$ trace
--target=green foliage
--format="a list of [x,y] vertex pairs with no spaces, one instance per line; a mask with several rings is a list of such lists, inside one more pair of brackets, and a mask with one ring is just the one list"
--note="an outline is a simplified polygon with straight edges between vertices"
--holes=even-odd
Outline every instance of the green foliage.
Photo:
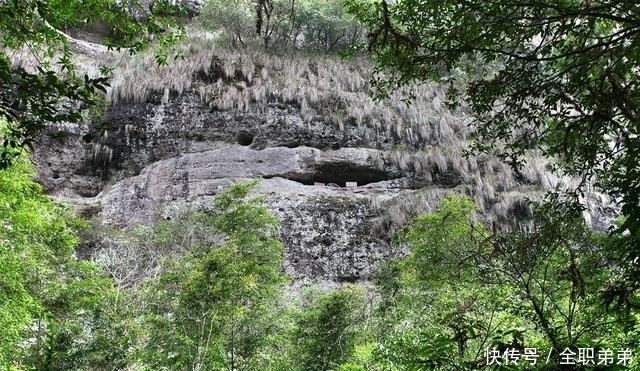
[[309,307],[304,309],[301,316],[297,321],[296,346],[296,357],[299,370],[312,371],[322,371],[336,369],[341,363],[348,361],[349,357],[354,350],[358,340],[364,318],[364,313],[362,299],[362,293],[355,287],[345,287],[320,296],[311,301]]
[[0,336],[3,340],[0,344],[0,364],[8,365],[11,359],[11,355],[17,353],[17,342],[22,336],[22,332],[25,326],[30,323],[32,316],[40,311],[40,305],[32,295],[27,280],[29,276],[37,272],[37,259],[39,252],[35,249],[27,251],[25,230],[29,225],[30,217],[35,216],[35,221],[41,221],[34,226],[42,225],[43,220],[39,208],[43,200],[34,202],[28,199],[40,190],[35,184],[30,182],[28,165],[22,162],[10,170],[4,170],[0,172],[0,214],[2,222],[0,232],[1,263],[0,278],[2,285],[0,292]]
[[361,25],[345,12],[342,0],[316,1],[308,0],[298,1],[298,6],[292,26],[300,35],[292,35],[292,39],[295,43],[299,38],[304,49],[326,52],[347,51],[356,47],[363,41],[364,31]]
[[245,46],[247,42],[252,41],[255,37],[255,25],[252,18],[252,1],[248,0],[209,0],[204,5],[197,20],[203,28],[212,30],[223,29],[222,36],[228,39],[224,41],[229,43],[234,46]]
[[435,213],[420,215],[402,231],[398,240],[411,246],[412,252],[411,265],[416,267],[419,280],[433,284],[437,282],[445,282],[449,280],[451,272],[455,272],[459,281],[467,280],[461,274],[466,273],[474,275],[471,257],[481,253],[483,246],[482,241],[489,236],[482,224],[473,220],[474,214],[480,209],[470,198],[459,196],[449,196],[443,200],[442,204]]
[[[445,198],[436,212],[418,216],[397,235],[396,242],[410,247],[411,255],[388,266],[386,276],[395,282],[393,291],[384,286],[381,291],[384,319],[378,348],[374,350],[375,360],[389,369],[404,367],[408,369],[457,369],[473,368],[486,343],[486,338],[480,335],[492,330],[493,320],[486,313],[497,313],[503,309],[503,305],[497,298],[506,293],[504,288],[487,286],[478,279],[480,268],[477,257],[487,253],[486,241],[488,234],[480,222],[474,221],[474,214],[479,207],[467,196],[450,196]],[[503,314],[502,327],[513,325],[516,321]]]
[[[636,77],[640,62],[640,53],[635,46],[640,38],[637,22],[638,10],[633,2],[570,1],[470,1],[461,6],[458,1],[432,1],[409,0],[372,2],[367,0],[347,0],[347,8],[370,28],[370,49],[382,73],[375,82],[383,96],[396,87],[410,82],[430,80],[449,83],[450,104],[455,105],[465,99],[476,119],[476,136],[473,148],[476,152],[497,153],[517,169],[531,150],[541,150],[548,156],[556,158],[565,172],[596,182],[600,189],[619,201],[627,220],[617,231],[625,238],[616,238],[612,247],[619,252],[619,264],[627,267],[625,286],[637,288],[640,266],[635,263],[640,255],[640,187],[639,182],[640,145],[637,113],[640,108],[640,86]],[[586,180],[576,192],[578,197],[587,185]]]
[[[21,148],[31,147],[37,134],[49,123],[82,122],[84,110],[99,103],[101,94],[106,93],[110,69],[105,66],[101,67],[102,75],[97,77],[79,76],[72,60],[73,53],[70,48],[70,37],[60,30],[70,27],[81,27],[99,22],[106,22],[113,32],[104,39],[105,44],[111,48],[126,48],[132,53],[138,52],[148,45],[153,37],[158,37],[158,63],[165,63],[171,46],[184,35],[183,29],[177,25],[174,19],[160,12],[160,6],[143,21],[135,21],[127,2],[117,2],[110,0],[70,1],[8,0],[0,3],[0,79],[0,118],[11,123],[1,137],[0,168],[7,168]],[[31,71],[21,68],[14,69],[9,57],[18,49],[27,48],[39,64]]]
[[[411,255],[387,265],[381,276],[388,281],[380,287],[383,321],[374,353],[374,363],[390,369],[472,370],[486,367],[486,351],[494,348],[498,350],[532,348],[557,350],[550,360],[550,370],[559,364],[558,352],[568,347],[572,349],[582,348],[639,349],[636,337],[627,331],[636,324],[634,316],[617,316],[602,303],[602,295],[608,289],[611,272],[619,268],[608,257],[606,238],[587,229],[578,209],[558,207],[557,201],[536,205],[534,217],[535,228],[527,232],[497,233],[491,235],[472,217],[477,208],[467,197],[453,196],[446,199],[436,212],[418,217],[401,232],[397,241],[410,247]],[[527,363],[521,363],[518,369],[527,369]]]
[[348,362],[341,364],[337,369],[337,371],[373,371],[382,370],[381,365],[377,364],[374,359],[374,352],[376,345],[375,343],[368,343],[356,346],[352,354],[349,358]]
[[[331,53],[349,51],[363,41],[364,32],[362,26],[350,15],[344,12],[342,0],[319,1],[303,0],[278,0],[261,2],[249,0],[208,0],[199,17],[199,23],[207,29],[222,30],[227,42],[235,46],[245,47],[260,42],[268,51],[285,51],[294,49],[307,51]],[[257,6],[261,9],[257,14]],[[264,2],[263,6],[257,5]]]
[[186,370],[201,367],[212,370],[221,369],[244,369],[254,358],[276,326],[271,318],[285,279],[281,272],[283,257],[282,244],[276,239],[278,221],[261,203],[261,199],[256,197],[248,198],[248,192],[257,184],[253,182],[234,186],[216,197],[214,204],[215,210],[212,215],[199,214],[191,221],[211,226],[210,233],[224,236],[218,245],[200,244],[165,270],[158,280],[150,282],[147,288],[145,330],[148,334],[140,359],[152,369]]
[[[371,312],[362,288],[351,285],[310,297],[302,307],[283,302],[282,290],[286,280],[282,272],[283,248],[278,239],[278,220],[264,207],[262,198],[249,195],[256,182],[237,184],[215,197],[209,213],[194,212],[141,229],[112,248],[138,247],[142,255],[136,256],[116,249],[123,257],[122,267],[97,259],[114,278],[105,278],[93,263],[77,261],[73,256],[79,223],[43,194],[41,188],[32,180],[33,168],[27,160],[18,160],[8,169],[0,171],[0,334],[0,368],[28,370],[110,370],[131,368],[153,370],[235,370],[320,371],[487,370],[485,351],[531,348],[556,350],[545,369],[557,369],[563,348],[640,349],[638,313],[616,309],[615,294],[609,278],[620,269],[608,247],[609,239],[586,228],[579,210],[556,199],[535,206],[532,230],[509,233],[489,233],[473,215],[480,208],[465,196],[448,196],[434,213],[419,216],[397,233],[395,243],[410,250],[408,256],[389,262],[378,274],[377,311]],[[635,306],[639,297],[628,291],[627,300]],[[167,255],[146,266],[140,262],[160,255]],[[508,369],[533,369],[523,362]],[[141,272],[130,270],[133,265],[143,267]],[[138,282],[127,281],[126,277],[136,277]],[[607,369],[622,370],[621,364]]]
[[13,163],[11,167],[0,171],[0,339],[0,368],[9,368],[47,370],[75,370],[79,369],[122,366],[123,356],[127,350],[126,338],[117,337],[121,329],[116,325],[114,297],[111,280],[104,278],[94,264],[75,260],[74,249],[78,239],[75,231],[83,224],[68,215],[67,211],[44,195],[40,186],[32,180],[35,169],[25,157]]

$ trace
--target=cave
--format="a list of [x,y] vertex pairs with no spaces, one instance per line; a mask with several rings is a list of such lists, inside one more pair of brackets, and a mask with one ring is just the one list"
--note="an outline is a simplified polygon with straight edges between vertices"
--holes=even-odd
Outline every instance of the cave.
[[245,131],[242,131],[238,134],[237,139],[237,143],[243,146],[248,146],[252,144],[254,139],[254,137],[252,134]]
[[306,185],[314,185],[315,181],[331,186],[346,187],[346,182],[357,182],[358,187],[359,186],[382,181],[396,179],[398,177],[383,170],[355,165],[351,163],[329,163],[320,165],[311,173],[288,177],[290,180],[294,180],[302,183]]

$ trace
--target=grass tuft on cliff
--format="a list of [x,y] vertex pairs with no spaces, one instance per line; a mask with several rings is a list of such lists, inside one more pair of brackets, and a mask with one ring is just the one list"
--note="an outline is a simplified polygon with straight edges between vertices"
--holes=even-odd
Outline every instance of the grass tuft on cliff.
[[[154,50],[134,55],[109,53],[90,44],[92,53],[99,54],[101,61],[110,60],[116,64],[106,98],[113,104],[144,101],[151,95],[161,94],[163,103],[169,102],[171,96],[196,93],[204,109],[213,110],[255,111],[263,109],[269,105],[281,105],[298,110],[306,124],[326,125],[333,129],[372,127],[375,132],[389,134],[395,142],[380,160],[385,166],[391,166],[416,175],[420,184],[468,193],[485,213],[495,215],[497,219],[507,220],[514,193],[539,198],[545,190],[576,188],[579,183],[576,179],[552,173],[549,169],[553,161],[539,153],[531,155],[526,164],[516,171],[495,156],[465,156],[465,151],[475,135],[473,121],[463,101],[454,111],[448,108],[445,87],[434,83],[414,85],[400,89],[383,101],[371,98],[369,80],[374,70],[371,61],[364,57],[345,59],[322,53],[290,53],[285,55],[265,52],[259,48],[236,48],[220,45],[219,34],[192,28],[189,37],[177,46],[177,54],[184,56],[163,67],[156,64]],[[407,205],[394,205],[391,209],[396,216],[388,217],[396,225],[418,214],[433,211],[440,199],[428,197],[426,202],[407,201]],[[94,73],[90,58],[78,52],[76,60],[80,70]],[[29,60],[21,53],[14,53],[14,64],[29,67]],[[416,98],[408,104],[409,95]]]

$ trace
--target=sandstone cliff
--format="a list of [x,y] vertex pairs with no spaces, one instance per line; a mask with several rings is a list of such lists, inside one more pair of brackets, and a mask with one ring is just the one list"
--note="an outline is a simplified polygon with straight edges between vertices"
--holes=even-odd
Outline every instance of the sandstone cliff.
[[[121,57],[105,112],[84,126],[49,127],[34,152],[42,183],[52,196],[77,206],[84,215],[105,224],[126,227],[136,223],[149,224],[160,218],[170,218],[188,207],[207,208],[210,198],[234,182],[257,177],[265,178],[257,191],[266,195],[269,207],[280,217],[288,271],[296,278],[319,278],[337,281],[367,280],[382,257],[398,253],[390,248],[390,232],[414,215],[433,210],[447,193],[458,192],[472,195],[492,224],[505,228],[526,224],[529,212],[522,198],[539,197],[542,191],[572,186],[575,180],[549,172],[549,161],[540,156],[530,158],[528,165],[516,171],[492,157],[465,157],[463,152],[473,135],[473,125],[463,106],[454,112],[446,108],[444,90],[435,84],[413,87],[416,99],[407,105],[401,98],[409,92],[399,92],[386,101],[374,101],[367,95],[370,70],[365,60],[342,61],[332,57],[277,56],[245,51],[232,51],[216,47],[210,35],[200,33],[182,46],[186,58],[164,69],[153,65],[151,56]],[[613,209],[595,194],[588,197],[589,219],[595,228],[606,228]]]

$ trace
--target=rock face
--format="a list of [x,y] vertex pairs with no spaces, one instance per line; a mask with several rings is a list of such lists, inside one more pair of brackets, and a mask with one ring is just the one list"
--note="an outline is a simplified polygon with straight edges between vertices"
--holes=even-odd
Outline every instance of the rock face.
[[[391,253],[388,242],[376,233],[376,226],[373,220],[379,212],[370,201],[372,197],[387,197],[391,194],[385,182],[374,183],[365,188],[349,188],[322,186],[308,186],[279,176],[262,180],[256,192],[266,195],[267,206],[280,218],[282,239],[287,251],[286,271],[296,278],[320,278],[338,281],[353,281],[369,278],[372,271],[378,261]],[[102,206],[100,213],[104,222],[115,225],[147,224],[158,218],[173,218],[188,206],[206,210],[213,196],[234,182],[251,179],[247,177],[239,177],[234,165],[229,166],[230,175],[219,172],[221,168],[207,170],[201,167],[183,167],[189,162],[196,160],[189,155],[175,159],[161,161],[146,169],[139,175],[118,183],[98,199]],[[287,173],[288,168],[285,163],[280,165],[267,164],[263,170]],[[195,156],[200,160],[209,158],[212,153]],[[254,175],[255,168],[246,175]],[[289,162],[293,167],[297,167],[294,162]]]
[[[254,101],[240,109],[221,110],[209,104],[194,87],[179,94],[167,90],[153,93],[136,102],[122,101],[112,105],[89,125],[49,127],[42,135],[34,153],[41,182],[49,194],[62,201],[77,205],[82,215],[113,226],[128,227],[136,223],[150,224],[161,218],[173,217],[188,208],[206,209],[215,195],[234,182],[262,177],[262,182],[255,192],[266,195],[266,203],[282,222],[281,237],[286,249],[286,270],[298,279],[317,278],[336,282],[368,280],[382,258],[398,253],[390,247],[390,231],[418,213],[432,211],[443,197],[452,192],[469,194],[482,203],[483,210],[499,224],[515,223],[528,217],[528,209],[517,202],[536,191],[536,184],[546,180],[544,169],[526,172],[519,179],[508,169],[486,159],[462,160],[452,140],[438,145],[435,140],[459,136],[463,142],[468,134],[463,124],[448,126],[446,120],[454,121],[432,97],[441,118],[421,124],[429,112],[409,111],[416,125],[432,125],[423,134],[432,139],[422,143],[420,156],[397,155],[399,148],[416,148],[415,131],[401,122],[393,129],[391,111],[366,109],[371,112],[368,126],[347,118],[336,120],[304,117],[304,97],[298,103],[288,100]],[[606,201],[591,204],[589,216],[598,227],[604,228],[613,214]],[[329,96],[324,100],[345,106],[344,102]],[[196,74],[200,84],[207,84],[207,76]],[[385,116],[385,125],[375,120]],[[257,82],[251,88],[260,89]]]
[[[89,127],[68,127],[50,128],[42,140],[49,145],[37,147],[36,155],[41,172],[41,182],[51,194],[63,196],[94,196],[101,192],[105,183],[116,181],[138,174],[143,168],[157,161],[174,157],[184,153],[195,153],[236,144],[257,150],[276,147],[294,148],[304,146],[325,150],[344,148],[389,148],[396,140],[389,134],[351,126],[342,130],[320,121],[306,124],[294,108],[276,104],[256,107],[245,112],[227,111],[210,111],[208,107],[203,107],[197,95],[192,92],[176,97],[168,104],[163,103],[161,95],[151,96],[143,103],[123,103],[109,108],[100,122]],[[325,159],[325,173],[331,172],[331,159]],[[349,162],[350,152],[342,152],[342,163]],[[324,180],[332,182],[332,175],[326,174]],[[62,138],[57,142],[53,142],[46,137]],[[344,171],[358,171],[348,165]],[[306,176],[310,182],[312,176]]]
[[184,95],[168,105],[153,99],[141,104],[124,104],[111,108],[104,117],[103,126],[81,127],[50,127],[34,153],[41,181],[49,193],[60,200],[77,205],[85,216],[99,218],[103,223],[123,227],[135,224],[150,224],[159,218],[173,217],[189,206],[206,209],[214,195],[235,182],[260,177],[264,178],[256,191],[266,195],[268,207],[281,219],[283,241],[286,248],[286,271],[296,278],[318,278],[334,281],[355,281],[369,278],[377,263],[392,252],[387,237],[379,233],[380,203],[388,202],[404,192],[401,187],[408,174],[385,162],[382,150],[367,147],[382,148],[393,140],[388,136],[370,134],[370,142],[353,128],[342,131],[321,122],[306,126],[294,109],[275,105],[241,113],[201,110],[192,96]]
[[[291,180],[300,185],[307,184],[311,185],[317,181],[329,181],[337,187],[321,187],[335,193],[335,188],[344,187],[347,181],[360,181],[360,185],[386,180],[393,177],[394,173],[386,172],[378,167],[378,151],[373,150],[348,148],[329,152],[325,152],[307,147],[300,147],[293,149],[277,147],[260,151],[238,146],[231,147],[184,155],[156,162],[143,170],[139,175],[126,179],[118,183],[101,197],[104,206],[102,215],[109,223],[125,225],[134,221],[146,223],[153,221],[147,215],[155,204],[180,198],[190,200],[200,196],[206,196],[218,193],[221,180],[229,179],[274,178],[283,178]],[[315,193],[320,187],[310,187],[310,192]],[[140,201],[148,204],[138,207]],[[272,192],[277,192],[278,188],[271,188]]]

